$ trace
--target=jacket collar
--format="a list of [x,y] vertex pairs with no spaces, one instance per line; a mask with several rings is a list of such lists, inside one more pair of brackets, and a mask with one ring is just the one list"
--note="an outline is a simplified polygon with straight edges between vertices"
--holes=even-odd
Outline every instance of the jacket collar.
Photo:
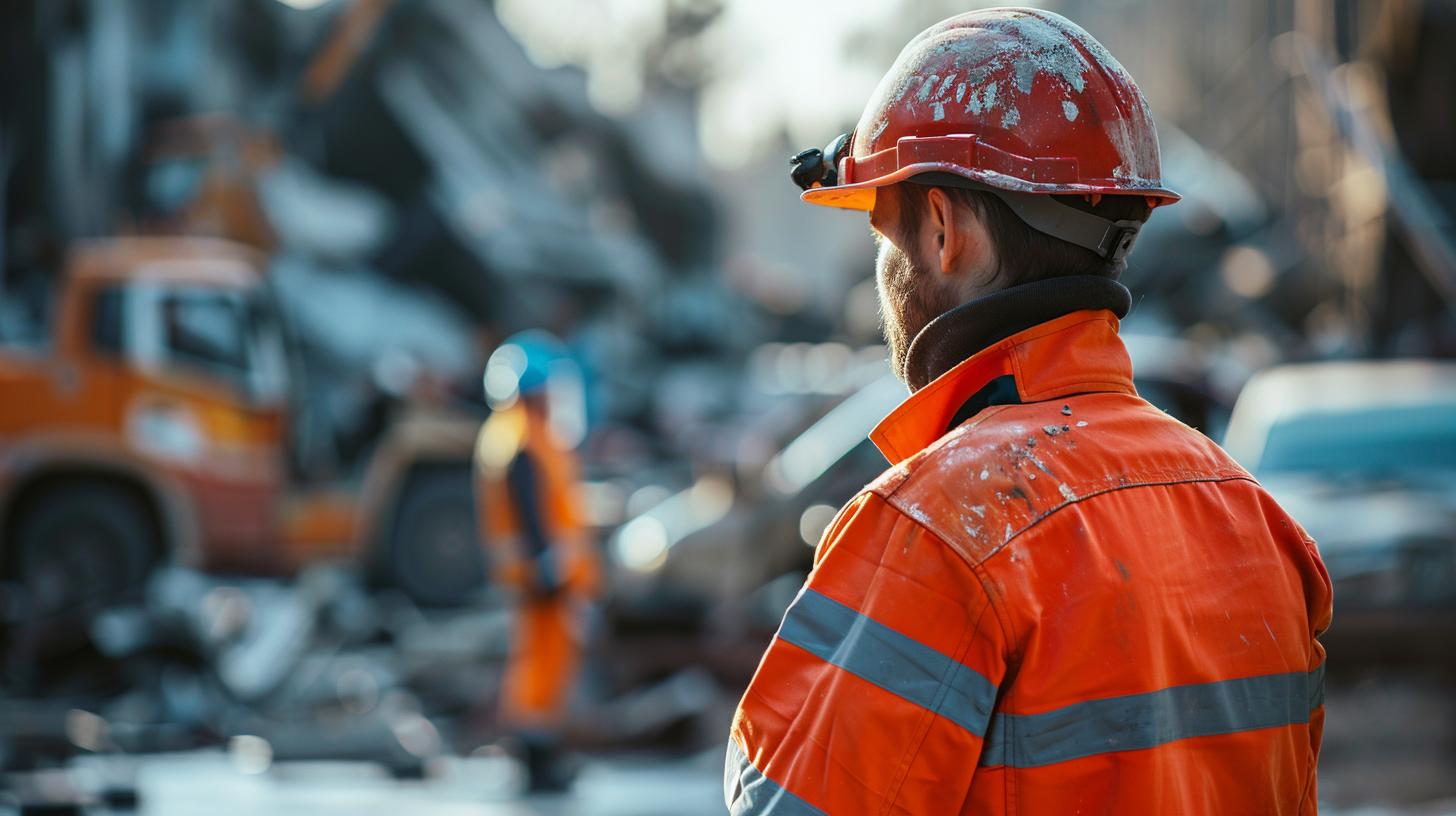
[[912,341],[904,373],[913,393],[872,431],[871,439],[892,464],[899,464],[990,405],[1036,402],[1087,392],[1108,391],[1134,393],[1130,360],[1117,334],[1118,320],[1127,314],[1131,299],[1127,289],[1111,279],[1081,276],[1051,279],[1004,290],[957,307],[932,321]]
[[1119,318],[1125,317],[1131,307],[1131,295],[1126,287],[1111,278],[1091,276],[1069,276],[1048,279],[1013,287],[970,301],[946,312],[930,322],[913,339],[907,355],[905,379],[912,391],[917,391],[964,360],[1002,340],[1054,318],[1079,310],[1108,309]]

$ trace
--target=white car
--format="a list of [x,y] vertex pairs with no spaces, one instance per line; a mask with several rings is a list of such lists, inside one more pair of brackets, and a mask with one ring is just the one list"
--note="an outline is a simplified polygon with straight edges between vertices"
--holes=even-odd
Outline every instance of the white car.
[[1251,379],[1237,400],[1224,445],[1315,538],[1335,586],[1336,630],[1373,636],[1456,631],[1456,363],[1414,360],[1294,364],[1266,370]]

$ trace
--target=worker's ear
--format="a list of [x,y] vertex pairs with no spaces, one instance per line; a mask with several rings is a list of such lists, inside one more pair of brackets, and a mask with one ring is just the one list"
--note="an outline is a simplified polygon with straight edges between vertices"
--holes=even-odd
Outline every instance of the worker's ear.
[[966,203],[954,199],[939,188],[931,187],[927,195],[927,220],[930,230],[932,267],[948,278],[958,278],[985,266],[985,255],[989,251],[988,236],[981,221]]

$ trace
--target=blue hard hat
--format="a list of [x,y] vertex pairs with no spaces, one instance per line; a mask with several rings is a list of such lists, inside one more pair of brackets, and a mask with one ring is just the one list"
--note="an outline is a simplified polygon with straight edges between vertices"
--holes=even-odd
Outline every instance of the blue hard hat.
[[546,389],[556,369],[572,360],[570,353],[562,342],[544,330],[529,330],[510,336],[493,352],[486,366],[484,385],[488,401],[494,406],[509,404],[518,397],[538,393]]

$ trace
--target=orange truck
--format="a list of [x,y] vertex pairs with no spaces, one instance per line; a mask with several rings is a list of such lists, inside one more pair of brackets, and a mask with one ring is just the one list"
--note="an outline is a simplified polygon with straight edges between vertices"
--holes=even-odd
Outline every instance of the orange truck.
[[436,410],[394,422],[356,477],[308,488],[291,482],[288,465],[291,378],[286,337],[263,281],[260,255],[245,247],[212,238],[122,238],[83,244],[72,251],[56,291],[47,341],[34,346],[0,347],[0,566],[7,580],[21,587],[31,613],[41,615],[94,604],[138,586],[156,564],[178,563],[212,571],[281,574],[314,560],[333,557],[357,558],[425,603],[462,601],[484,577],[470,488],[470,458],[479,419]]

